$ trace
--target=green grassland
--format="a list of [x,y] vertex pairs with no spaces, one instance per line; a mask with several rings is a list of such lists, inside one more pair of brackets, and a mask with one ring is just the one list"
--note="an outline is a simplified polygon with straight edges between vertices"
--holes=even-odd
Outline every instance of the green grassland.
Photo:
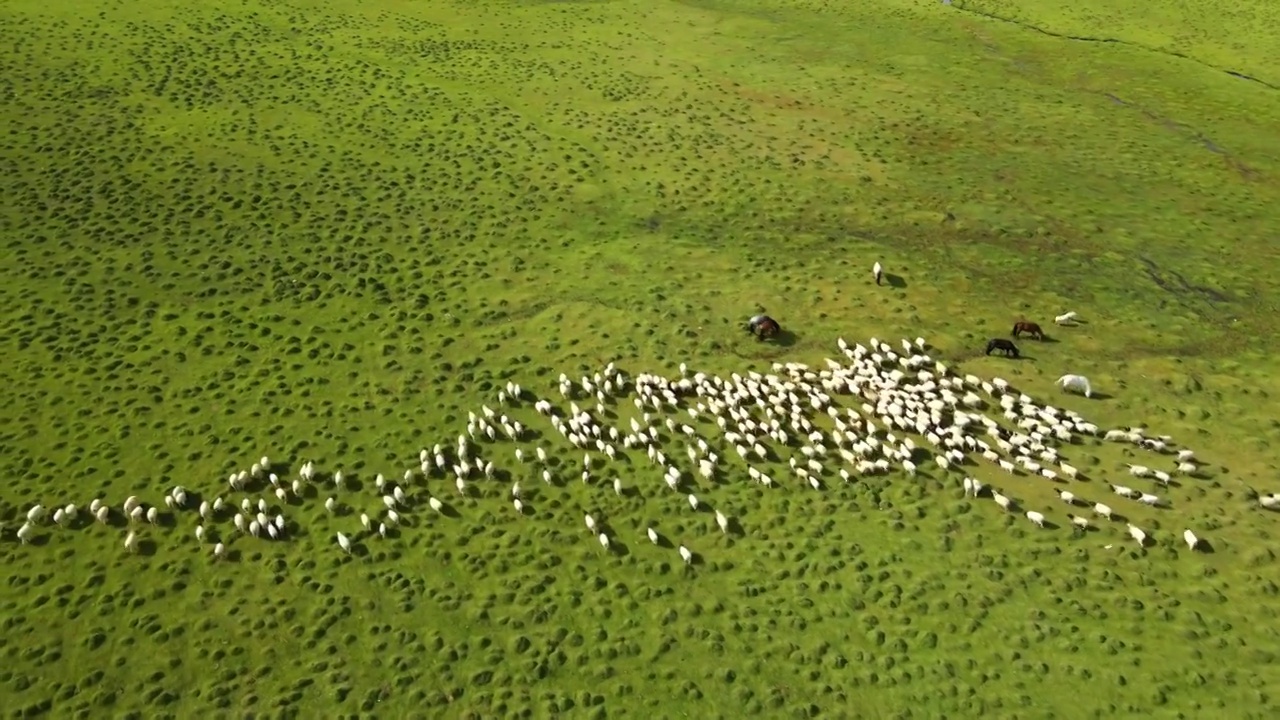
[[[1277,299],[1280,295],[1280,96],[1268,4],[1113,3],[756,0],[147,2],[8,0],[0,10],[0,244],[0,472],[0,555],[9,578],[0,591],[0,705],[10,717],[336,717],[747,717],[1275,717],[1280,700],[1275,514],[1258,510],[1252,493],[1278,491]],[[838,356],[834,341],[922,336],[959,371],[997,377],[1106,427],[1141,425],[1198,451],[1206,472],[1163,491],[1173,507],[1127,512],[1156,542],[1139,551],[1117,526],[1074,536],[1049,483],[969,469],[1057,523],[1048,531],[961,495],[958,476],[893,474],[812,492],[789,480],[770,492],[748,483],[742,466],[698,493],[742,525],[729,537],[667,490],[641,454],[609,467],[634,493],[576,481],[579,455],[525,404],[505,410],[540,433],[566,483],[546,488],[503,442],[478,444],[503,470],[466,501],[426,484],[454,507],[450,517],[420,512],[388,540],[356,534],[358,513],[379,507],[371,476],[399,477],[425,445],[448,444],[508,380],[557,401],[555,378],[595,373],[612,360],[628,373],[741,372]],[[357,478],[336,517],[324,512],[325,487],[289,504],[288,542],[238,537],[225,519],[212,530],[233,555],[215,563],[187,511],[140,530],[143,553],[125,553],[122,526],[43,527],[28,546],[13,535],[30,504],[158,502],[173,484],[238,501],[224,479],[265,453],[295,472],[306,459]],[[1128,462],[1164,463],[1145,452],[1091,441],[1063,451],[1093,479],[1080,492],[1100,500]],[[1030,361],[983,357],[981,347],[1022,315],[1042,323],[1070,308],[1089,322],[1022,345]],[[795,335],[786,345],[751,342],[740,325],[762,305]],[[1051,383],[1064,372],[1087,373],[1106,399],[1061,396]],[[643,538],[650,524],[703,557],[692,569]],[[607,521],[622,547],[607,556],[581,525],[584,511]],[[518,518],[506,498],[511,477],[530,486],[530,514]],[[1189,553],[1179,540],[1185,526],[1210,541],[1214,553]],[[876,288],[868,268],[878,259],[902,282]],[[338,530],[360,536],[352,558],[332,542]],[[636,414],[620,399],[619,424]]]

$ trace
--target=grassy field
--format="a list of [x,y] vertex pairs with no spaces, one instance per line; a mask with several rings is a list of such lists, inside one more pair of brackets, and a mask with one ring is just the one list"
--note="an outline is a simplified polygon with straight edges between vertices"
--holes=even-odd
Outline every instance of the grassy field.
[[[1280,93],[1266,10],[1180,9],[1185,3],[1035,2],[602,1],[8,2],[0,10],[0,243],[0,408],[0,555],[9,579],[0,589],[0,703],[8,716],[550,717],[961,717],[1274,717],[1280,706],[1276,514],[1259,510],[1252,493],[1280,491],[1276,301],[1280,296]],[[576,451],[525,403],[502,409],[540,434],[520,444],[548,448],[559,482],[547,488],[506,442],[476,443],[500,471],[461,500],[442,476],[416,480],[413,495],[440,494],[454,512],[416,511],[386,540],[359,532],[358,514],[382,509],[372,476],[400,477],[425,446],[448,445],[509,380],[564,407],[555,383],[617,365],[629,374],[767,372],[773,361],[823,364],[838,339],[920,336],[960,372],[1004,377],[1034,397],[1078,411],[1104,428],[1139,425],[1197,451],[1205,472],[1163,490],[1172,508],[1123,507],[1155,542],[1139,551],[1119,525],[1074,535],[1049,482],[966,468],[1056,522],[1049,531],[961,493],[959,473],[892,474],[810,491],[792,478],[764,491],[726,446],[726,476],[697,493],[742,526],[726,537],[707,513],[692,513],[640,453],[599,469],[600,483],[579,483]],[[156,505],[173,485],[235,502],[269,492],[230,493],[225,478],[268,454],[291,481],[305,460],[354,479],[345,493],[318,486],[286,504],[287,542],[240,536],[225,513],[198,544],[194,512],[163,513],[134,556],[124,551],[125,522],[40,525],[30,545],[15,538],[30,505],[121,504],[130,494]],[[1091,441],[1063,449],[1092,478],[1077,491],[1101,501],[1129,462],[1170,465],[1148,452]],[[1021,345],[1031,359],[1017,363],[980,353],[1021,315],[1044,324],[1069,309],[1089,322]],[[754,343],[740,327],[761,306],[795,335],[785,344]],[[1088,374],[1104,399],[1061,396],[1051,383],[1066,371]],[[703,558],[693,568],[643,537],[650,525]],[[618,547],[607,555],[582,525],[588,511],[610,525]],[[529,487],[528,515],[517,517],[507,496],[513,478]],[[1179,538],[1187,526],[1210,542],[1213,553],[1189,553]],[[895,277],[888,287],[869,282],[876,259]],[[333,541],[338,530],[358,538],[350,558]],[[636,412],[625,397],[615,405],[620,430]],[[619,498],[606,483],[615,475],[635,492]],[[231,557],[214,563],[212,540],[227,542]],[[684,441],[667,437],[669,455],[684,461]],[[1116,37],[1126,42],[1079,42],[1058,36]]]

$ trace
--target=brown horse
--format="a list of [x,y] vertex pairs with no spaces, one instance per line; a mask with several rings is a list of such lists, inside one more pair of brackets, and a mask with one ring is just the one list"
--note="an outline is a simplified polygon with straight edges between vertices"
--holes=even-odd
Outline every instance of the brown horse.
[[747,330],[751,332],[756,336],[757,340],[763,340],[772,337],[780,332],[781,328],[777,321],[766,315],[757,315],[749,320],[747,326]]
[[1015,324],[1011,333],[1014,338],[1018,338],[1022,334],[1027,334],[1034,339],[1039,340],[1044,340],[1044,334],[1040,326],[1035,323],[1023,320],[1019,320]]

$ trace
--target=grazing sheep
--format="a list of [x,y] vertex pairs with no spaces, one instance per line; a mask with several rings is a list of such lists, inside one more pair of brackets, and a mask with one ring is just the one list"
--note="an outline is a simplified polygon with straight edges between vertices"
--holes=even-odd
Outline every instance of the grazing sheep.
[[651,527],[647,528],[647,535],[652,544],[658,545],[660,541],[660,537],[656,530]]
[[1074,526],[1081,529],[1087,529],[1090,527],[1090,523],[1088,519],[1080,516],[1072,515],[1068,516]]
[[1109,520],[1112,518],[1113,511],[1109,506],[1099,503],[1095,503],[1093,507],[1094,513]]
[[1035,511],[1027,511],[1025,514],[1028,519],[1039,527],[1044,529],[1045,517],[1042,513]]
[[881,263],[877,261],[874,264],[872,269],[875,282],[878,286],[882,284],[883,270]]
[[1054,320],[1056,324],[1066,326],[1076,324],[1076,320],[1078,316],[1076,312],[1072,311],[1069,311],[1061,315],[1055,316]]
[[336,536],[338,545],[345,553],[350,554],[352,550],[350,539],[341,532],[338,532]]
[[1264,509],[1273,510],[1280,510],[1280,494],[1271,493],[1269,494],[1259,496],[1259,503]]
[[679,545],[679,554],[686,565],[691,565],[693,560],[693,553],[686,547],[683,545]]
[[992,496],[997,505],[998,505],[1004,510],[1011,511],[1013,506],[1013,501],[1008,497],[998,492],[993,491]]
[[1200,543],[1199,538],[1189,529],[1185,529],[1183,535],[1184,540],[1191,551],[1195,551]]
[[1074,391],[1084,395],[1087,399],[1091,397],[1091,384],[1087,377],[1080,375],[1068,374],[1059,378],[1056,382],[1065,391]]
[[1077,498],[1072,492],[1064,490],[1059,490],[1058,493],[1060,499],[1070,505],[1074,505]]
[[1144,531],[1130,523],[1127,526],[1129,535],[1141,546],[1145,547],[1148,537]]
[[716,522],[722,533],[728,534],[729,529],[729,520],[723,513],[718,510],[715,513]]

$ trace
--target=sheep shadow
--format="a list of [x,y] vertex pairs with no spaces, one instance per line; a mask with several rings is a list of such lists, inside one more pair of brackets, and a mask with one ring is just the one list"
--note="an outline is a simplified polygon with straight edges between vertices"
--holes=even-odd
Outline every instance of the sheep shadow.
[[904,278],[902,276],[892,273],[884,273],[883,277],[888,286],[897,289],[905,289],[908,285]]
[[442,501],[442,506],[438,513],[440,515],[452,519],[460,519],[461,515],[453,505],[453,504]]
[[1101,401],[1113,399],[1114,396],[1110,394],[1102,392],[1093,392],[1088,399],[1096,401]]
[[799,338],[794,332],[783,329],[768,339],[766,342],[779,347],[789,347],[793,346],[798,342]]
[[665,549],[675,549],[675,544],[667,537],[659,533],[658,540],[655,544],[659,547]]
[[1061,528],[1060,525],[1050,520],[1046,519],[1042,525],[1043,529],[1050,530],[1057,530]]
[[1204,539],[1199,539],[1193,551],[1196,552],[1200,552],[1206,554],[1215,554],[1216,550],[1210,542]]
[[145,557],[151,557],[156,554],[158,547],[157,543],[151,539],[144,538],[139,540],[138,542],[136,554]]
[[617,537],[610,535],[610,544],[607,553],[621,557],[626,557],[630,555],[631,551],[628,545]]

